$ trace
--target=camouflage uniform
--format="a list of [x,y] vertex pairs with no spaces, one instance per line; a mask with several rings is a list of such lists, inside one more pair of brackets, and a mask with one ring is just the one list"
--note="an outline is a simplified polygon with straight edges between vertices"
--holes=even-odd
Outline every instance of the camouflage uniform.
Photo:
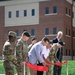
[[[23,73],[24,73],[24,64],[23,66],[22,62],[27,61],[28,61],[27,57],[28,59],[28,47],[26,42],[21,39],[19,39],[17,43],[16,50],[16,55],[17,61],[19,65],[19,67],[17,67],[17,69],[18,75],[24,75]],[[26,72],[25,74],[26,75],[27,75],[27,69],[25,65],[25,71],[26,69],[25,73]]]
[[28,53],[30,50],[34,44],[30,44],[28,47]]
[[[13,42],[11,42],[10,43],[9,38],[5,43],[3,47],[3,59],[4,59],[3,63],[5,70],[6,75],[14,75],[14,63],[16,66],[16,62],[17,63],[14,55],[15,49]],[[9,36],[16,37],[16,33],[12,31],[11,30],[8,34],[8,36],[11,35]]]
[[[52,60],[55,61],[55,60],[58,61],[57,57],[56,56],[58,50],[57,47],[57,42],[55,45],[54,43],[50,49],[50,51],[49,58],[51,62]],[[51,74],[53,70],[52,71],[52,66],[47,67],[49,68],[49,71],[45,74],[47,75],[51,75]]]

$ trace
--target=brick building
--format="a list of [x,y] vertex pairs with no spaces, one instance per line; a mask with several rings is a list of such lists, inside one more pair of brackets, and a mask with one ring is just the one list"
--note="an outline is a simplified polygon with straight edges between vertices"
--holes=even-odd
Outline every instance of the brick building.
[[[12,0],[8,0],[10,1],[0,1],[0,57],[2,54],[2,48],[4,43],[7,38],[7,35],[8,31],[12,30],[16,32],[18,37],[22,35],[20,34],[25,30],[29,31],[31,33],[32,37],[35,36],[36,36],[38,40],[42,40],[40,39],[44,36],[48,36],[50,39],[54,39],[52,38],[56,37],[57,32],[61,30],[64,33],[63,40],[66,44],[65,44],[63,53],[64,55],[65,56],[70,59],[74,59],[73,58],[75,55],[75,45],[74,47],[75,43],[75,21],[74,23],[75,17],[74,19],[75,11],[75,7],[74,0],[24,0],[26,1],[22,0],[21,1],[15,0],[16,1]],[[28,44],[30,44],[31,40],[30,41],[29,39]],[[73,10],[73,13],[72,12]],[[73,18],[72,16],[73,15]]]

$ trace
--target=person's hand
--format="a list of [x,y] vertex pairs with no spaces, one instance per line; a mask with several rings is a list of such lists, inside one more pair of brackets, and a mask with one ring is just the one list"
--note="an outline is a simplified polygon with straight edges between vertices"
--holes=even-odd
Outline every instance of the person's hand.
[[47,65],[46,62],[42,62],[42,63],[45,67]]
[[58,60],[56,61],[54,62],[56,63],[60,63],[60,61]]

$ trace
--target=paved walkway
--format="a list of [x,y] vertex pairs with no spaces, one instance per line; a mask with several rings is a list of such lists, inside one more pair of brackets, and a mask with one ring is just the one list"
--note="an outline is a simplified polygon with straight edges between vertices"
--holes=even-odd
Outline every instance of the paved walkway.
[[[6,75],[4,74],[0,74],[1,75]],[[17,75],[16,73],[15,75]]]

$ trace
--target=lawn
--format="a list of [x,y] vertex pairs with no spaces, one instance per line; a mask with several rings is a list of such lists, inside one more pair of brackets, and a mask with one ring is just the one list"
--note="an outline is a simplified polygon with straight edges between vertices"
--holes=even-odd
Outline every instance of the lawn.
[[[72,61],[71,59],[69,62],[68,60],[68,75],[75,75],[75,60]],[[62,70],[62,75],[66,75],[66,65],[63,65]]]
[[[75,61],[74,60],[70,60],[69,62],[68,60],[68,75],[75,75]],[[0,74],[4,74],[5,72],[4,73],[3,63],[2,62],[4,61],[0,60]],[[66,65],[63,65],[62,70],[62,75],[67,75],[66,72]]]
[[4,73],[3,63],[1,62],[4,62],[0,60],[0,74],[4,74],[5,72]]
[[[0,62],[0,74],[4,74],[5,73],[3,65],[3,61],[1,59]],[[16,72],[15,68],[14,70],[14,74]]]

